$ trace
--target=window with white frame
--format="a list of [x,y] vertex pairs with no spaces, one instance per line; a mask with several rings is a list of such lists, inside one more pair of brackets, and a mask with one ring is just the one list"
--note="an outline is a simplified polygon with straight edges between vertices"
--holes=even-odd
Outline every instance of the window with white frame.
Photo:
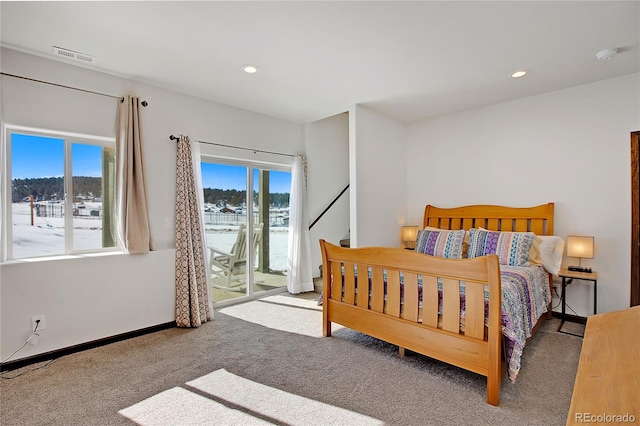
[[6,208],[4,217],[10,220],[4,224],[5,237],[4,259],[9,260],[109,250],[116,249],[116,156],[115,139],[57,132],[6,127],[6,151],[5,192]]

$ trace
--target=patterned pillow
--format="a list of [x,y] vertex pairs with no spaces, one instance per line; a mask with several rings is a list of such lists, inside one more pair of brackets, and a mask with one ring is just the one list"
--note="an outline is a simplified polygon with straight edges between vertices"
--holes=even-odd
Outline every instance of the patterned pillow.
[[418,232],[417,241],[415,251],[434,256],[447,258],[458,259],[462,259],[462,247],[465,235],[465,230],[459,230],[454,231],[446,230],[437,230],[423,229]]
[[529,266],[529,256],[531,247],[535,237],[534,233],[528,232],[508,232],[490,231],[483,229],[476,229],[472,228],[470,231],[470,241],[468,251],[468,258],[472,258],[492,254],[496,254],[499,259],[499,263],[503,265],[516,266]]
[[[462,246],[462,258],[466,258],[467,257],[469,241],[469,232],[465,231],[465,235]],[[444,231],[448,231],[448,229],[445,229],[434,227],[427,226],[423,229],[427,230]]]

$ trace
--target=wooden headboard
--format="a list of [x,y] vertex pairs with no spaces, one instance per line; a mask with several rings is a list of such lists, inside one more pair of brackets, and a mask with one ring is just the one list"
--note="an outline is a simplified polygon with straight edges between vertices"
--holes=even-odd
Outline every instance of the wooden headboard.
[[494,231],[532,232],[538,235],[553,235],[554,227],[554,202],[532,207],[510,207],[491,205],[473,205],[450,208],[441,208],[430,205],[426,205],[423,223],[423,227],[432,227],[455,230],[463,229],[467,230],[480,227]]

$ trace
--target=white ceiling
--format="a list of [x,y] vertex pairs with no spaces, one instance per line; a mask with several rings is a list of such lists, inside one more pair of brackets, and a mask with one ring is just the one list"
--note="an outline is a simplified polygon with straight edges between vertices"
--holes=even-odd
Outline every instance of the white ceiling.
[[[343,112],[360,103],[404,122],[502,102],[640,71],[639,47],[640,1],[497,2],[419,1],[294,2],[210,2],[4,2],[0,3],[2,46],[51,57],[54,44],[98,58],[94,68],[154,85],[300,123],[310,122]],[[610,61],[596,61],[597,51],[617,47],[621,52]],[[257,64],[260,73],[251,76],[240,71],[243,64]],[[521,68],[532,70],[526,78],[512,79],[510,73]]]

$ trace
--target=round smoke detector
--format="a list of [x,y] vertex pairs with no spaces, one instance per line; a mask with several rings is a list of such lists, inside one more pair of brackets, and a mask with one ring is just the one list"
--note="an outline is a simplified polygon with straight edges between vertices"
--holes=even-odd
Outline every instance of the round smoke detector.
[[606,49],[601,51],[596,54],[596,58],[601,61],[606,61],[611,59],[618,53],[618,49],[616,48],[612,48],[610,49]]

